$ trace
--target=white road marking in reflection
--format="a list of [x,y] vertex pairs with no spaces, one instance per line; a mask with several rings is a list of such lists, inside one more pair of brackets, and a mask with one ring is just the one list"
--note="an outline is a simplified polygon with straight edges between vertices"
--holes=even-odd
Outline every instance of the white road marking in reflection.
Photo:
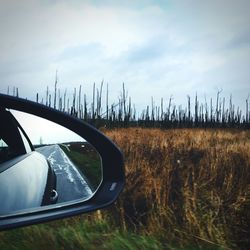
[[57,151],[53,151],[49,156],[48,159],[50,163],[54,165],[56,161],[53,157],[56,152]]

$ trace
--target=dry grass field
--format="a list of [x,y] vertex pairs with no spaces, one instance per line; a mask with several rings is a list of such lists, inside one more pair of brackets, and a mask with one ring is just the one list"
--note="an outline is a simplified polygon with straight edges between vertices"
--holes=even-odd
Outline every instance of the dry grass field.
[[250,130],[216,129],[171,129],[167,130],[139,128],[126,128],[109,130],[103,129],[104,133],[117,143],[123,152],[125,157],[126,187],[114,206],[91,214],[14,230],[0,233],[0,249],[121,249],[249,249],[250,243]]
[[132,129],[120,129],[104,132],[118,144],[124,153],[126,164],[126,188],[115,207],[115,214],[124,230],[130,230],[145,233],[149,235],[155,235],[166,247],[172,245],[185,248],[191,245],[198,247],[204,246],[212,249],[217,248],[231,248],[242,249],[250,247],[250,131],[207,129],[175,129],[167,130],[130,128]]

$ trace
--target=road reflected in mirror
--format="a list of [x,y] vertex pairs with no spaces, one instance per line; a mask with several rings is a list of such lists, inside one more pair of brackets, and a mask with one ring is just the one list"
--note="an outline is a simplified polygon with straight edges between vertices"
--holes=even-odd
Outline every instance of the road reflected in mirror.
[[66,202],[73,202],[80,199],[85,200],[90,199],[102,181],[102,162],[99,154],[92,145],[75,133],[55,123],[39,117],[18,111],[10,110],[2,110],[0,113],[1,122],[0,147],[0,196],[1,200],[0,209],[0,216],[17,212],[41,207],[45,205],[62,205]]
[[36,148],[36,151],[40,153],[45,156],[48,160],[54,172],[55,172],[57,181],[56,190],[58,194],[58,202],[64,202],[73,200],[78,199],[88,199],[92,194],[95,190],[99,184],[100,178],[99,176],[90,176],[93,174],[91,172],[87,172],[89,168],[94,169],[92,168],[97,167],[100,162],[95,150],[86,142],[68,142],[64,143],[49,145],[44,145]]

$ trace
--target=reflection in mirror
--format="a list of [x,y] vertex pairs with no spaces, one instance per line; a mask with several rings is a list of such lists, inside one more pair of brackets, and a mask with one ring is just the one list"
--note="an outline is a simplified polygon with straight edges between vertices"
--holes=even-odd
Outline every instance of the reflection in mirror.
[[66,202],[72,202],[79,199],[84,200],[89,199],[97,189],[102,180],[102,165],[100,156],[92,145],[75,133],[57,124],[42,118],[19,111],[0,109],[0,197],[1,201],[0,206],[0,216],[43,206],[53,204],[60,205]]

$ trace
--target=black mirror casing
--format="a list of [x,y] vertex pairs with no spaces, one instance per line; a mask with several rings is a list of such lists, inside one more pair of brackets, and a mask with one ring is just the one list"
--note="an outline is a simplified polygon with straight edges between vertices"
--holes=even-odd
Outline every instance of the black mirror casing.
[[41,104],[27,100],[2,94],[0,94],[0,107],[17,110],[44,118],[63,126],[71,130],[80,136],[86,139],[89,143],[93,145],[100,155],[102,160],[103,176],[102,182],[97,190],[91,198],[85,201],[78,201],[69,205],[59,206],[45,207],[37,209],[33,209],[29,212],[12,214],[4,216],[0,216],[0,230],[4,230],[28,225],[45,222],[53,220],[81,214],[100,209],[112,204],[117,198],[124,186],[125,181],[123,155],[116,145],[97,129],[90,125],[79,119]]

